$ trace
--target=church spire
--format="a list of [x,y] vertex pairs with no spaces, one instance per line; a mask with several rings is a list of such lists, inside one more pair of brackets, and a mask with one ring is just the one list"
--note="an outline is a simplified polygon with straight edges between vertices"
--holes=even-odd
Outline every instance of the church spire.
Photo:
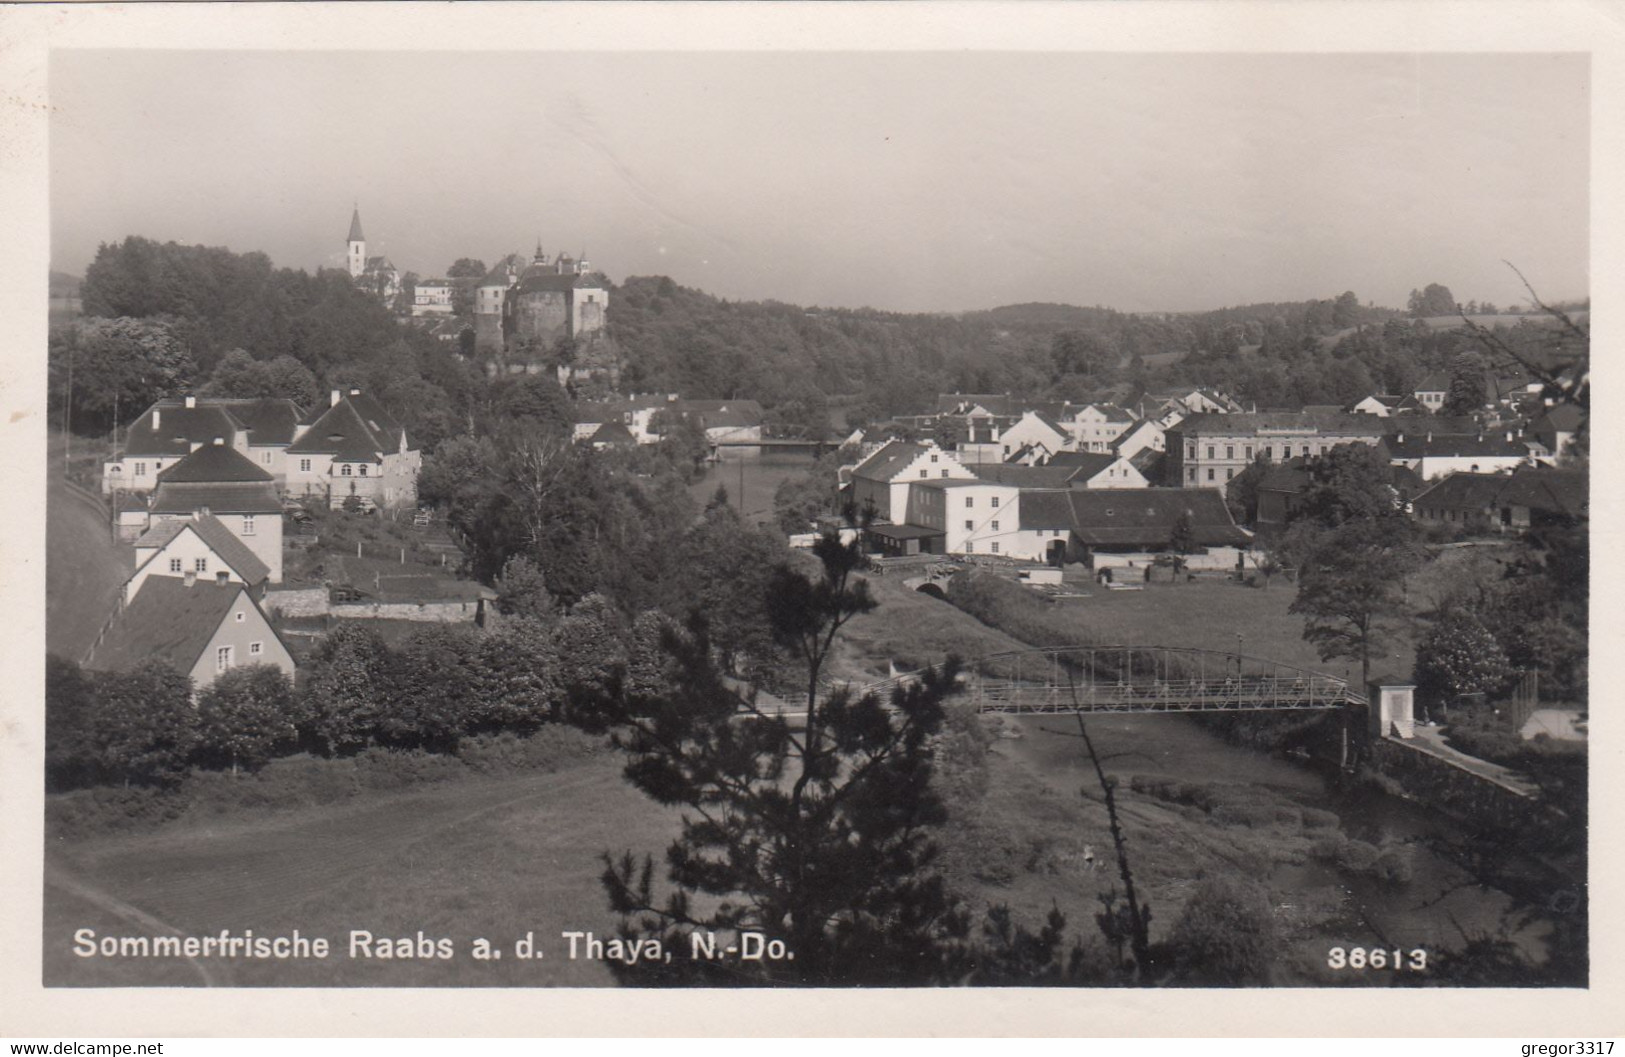
[[349,231],[348,242],[360,242],[364,241],[364,237],[359,217],[358,203],[354,210]]

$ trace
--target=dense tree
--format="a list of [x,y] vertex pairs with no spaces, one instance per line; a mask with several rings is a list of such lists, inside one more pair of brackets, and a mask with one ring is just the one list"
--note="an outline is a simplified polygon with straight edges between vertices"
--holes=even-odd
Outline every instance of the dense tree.
[[217,363],[208,380],[200,390],[202,395],[233,398],[288,398],[304,409],[316,408],[319,398],[319,387],[316,379],[309,369],[292,356],[280,356],[268,361],[258,361],[244,349],[235,349],[226,353]]
[[563,718],[590,729],[601,729],[606,720],[604,698],[626,665],[627,653],[625,643],[626,631],[620,614],[604,595],[592,593],[575,603],[568,614],[557,622],[554,637],[559,662],[558,679],[563,689],[565,702]]
[[1422,291],[1412,290],[1407,305],[1407,309],[1414,318],[1422,318],[1457,315],[1458,305],[1448,287],[1434,283],[1427,285]]
[[72,788],[94,780],[96,759],[93,730],[96,706],[95,686],[91,678],[76,662],[50,653],[47,657],[45,688],[45,762],[47,786],[52,790]]
[[1310,480],[1290,518],[1295,521],[1310,521],[1327,528],[1335,528],[1352,520],[1404,516],[1391,483],[1393,470],[1379,449],[1372,445],[1349,443],[1336,445],[1324,455],[1307,460],[1305,467]]
[[99,673],[95,680],[95,707],[91,724],[93,757],[104,775],[129,782],[169,784],[183,776],[196,739],[196,715],[192,703],[192,681],[162,660],[153,659],[122,672]]
[[95,319],[53,330],[49,349],[52,401],[58,408],[71,399],[74,421],[89,420],[103,428],[114,423],[115,411],[120,423],[131,421],[157,399],[190,391],[197,367],[171,325],[161,321],[121,317],[113,319]]
[[765,608],[770,570],[785,558],[782,542],[755,528],[745,525],[723,495],[721,502],[712,501],[699,521],[682,536],[667,584],[666,609],[681,619],[696,611],[707,616],[712,645],[720,652],[725,669],[736,670],[752,659],[761,660],[773,650]]
[[197,707],[197,752],[205,764],[230,767],[235,773],[240,767],[255,769],[296,743],[299,718],[298,703],[288,677],[277,667],[262,664],[236,668],[222,674],[198,695]]
[[787,534],[805,533],[814,530],[816,519],[838,512],[837,470],[844,461],[853,461],[845,449],[819,457],[803,474],[787,476],[781,480],[774,493],[774,513],[776,525]]
[[1417,647],[1414,678],[1419,692],[1430,702],[1447,703],[1463,695],[1496,692],[1505,686],[1511,674],[1511,668],[1502,649],[1488,629],[1470,612],[1458,611],[1437,622]]
[[1391,622],[1401,614],[1404,580],[1422,561],[1413,524],[1404,517],[1376,517],[1351,520],[1325,533],[1299,574],[1299,591],[1289,611],[1305,616],[1304,638],[1315,645],[1322,659],[1346,658],[1360,662],[1362,688],[1369,683],[1371,657],[1379,655]]
[[845,690],[822,694],[821,673],[842,624],[875,606],[858,574],[863,560],[858,550],[826,535],[815,548],[823,571],[817,580],[784,566],[776,570],[769,608],[775,638],[806,666],[808,718],[798,733],[779,715],[736,722],[736,711],[756,707],[729,690],[714,666],[702,625],[666,639],[673,677],[657,694],[621,694],[613,701],[632,782],[657,801],[686,808],[681,835],[666,852],[671,893],[662,901],[654,893],[653,860],[606,856],[604,883],[627,935],[657,938],[678,952],[687,952],[691,935],[715,933],[727,944],[744,931],[758,931],[784,943],[795,959],[748,962],[683,958],[616,969],[631,981],[677,983],[900,984],[938,981],[969,928],[931,867],[936,855],[928,830],[946,817],[930,783],[930,740],[942,724],[942,701],[953,685],[954,666],[894,692],[889,709],[873,694],[855,699]]
[[389,744],[445,752],[455,751],[462,735],[474,725],[481,713],[480,643],[478,633],[466,625],[431,623],[413,630],[396,648],[387,651],[392,695],[388,707],[378,715],[374,728]]
[[1465,417],[1473,415],[1483,410],[1485,402],[1485,368],[1482,360],[1476,353],[1464,352],[1453,358],[1450,364],[1448,390],[1440,412],[1448,416]]
[[392,707],[394,695],[393,672],[388,649],[376,630],[348,621],[331,630],[320,641],[304,665],[304,717],[311,735],[329,756],[361,749],[373,740],[381,717]]
[[494,584],[498,594],[496,605],[501,613],[545,623],[557,617],[557,607],[547,587],[545,575],[540,567],[524,554],[518,554],[508,559]]

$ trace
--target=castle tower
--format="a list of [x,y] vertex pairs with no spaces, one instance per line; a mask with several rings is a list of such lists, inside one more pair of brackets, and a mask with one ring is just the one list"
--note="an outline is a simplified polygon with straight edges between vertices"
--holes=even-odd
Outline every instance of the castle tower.
[[359,278],[366,269],[366,258],[365,241],[361,226],[358,205],[353,213],[348,238],[348,271],[352,278]]

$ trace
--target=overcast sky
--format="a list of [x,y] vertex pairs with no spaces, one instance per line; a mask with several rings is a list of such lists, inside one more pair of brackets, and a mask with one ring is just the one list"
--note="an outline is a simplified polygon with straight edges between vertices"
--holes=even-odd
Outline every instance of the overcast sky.
[[1512,260],[1551,299],[1587,294],[1589,69],[1585,55],[1202,55],[894,53],[661,54],[56,51],[50,66],[53,267],[81,275],[100,243],[132,235],[266,252],[278,266],[341,266],[352,204],[358,201],[370,251],[425,276],[442,275],[452,260],[543,248],[585,253],[614,280],[656,273],[727,298],[951,312],[1034,300],[1103,305],[1136,312],[1356,294],[1401,308],[1410,289],[1441,281],[1461,300],[1518,301],[1523,291],[1501,261]]

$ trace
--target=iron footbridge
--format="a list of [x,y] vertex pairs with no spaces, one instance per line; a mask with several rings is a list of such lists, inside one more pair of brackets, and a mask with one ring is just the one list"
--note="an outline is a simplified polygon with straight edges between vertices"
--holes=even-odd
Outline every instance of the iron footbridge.
[[[1103,646],[1041,648],[992,654],[964,664],[959,679],[961,690],[955,699],[972,704],[978,712],[1021,715],[1184,712],[1329,710],[1367,707],[1367,698],[1352,688],[1346,679],[1239,653],[1179,647]],[[927,668],[861,687],[888,699],[894,688],[920,680]]]

